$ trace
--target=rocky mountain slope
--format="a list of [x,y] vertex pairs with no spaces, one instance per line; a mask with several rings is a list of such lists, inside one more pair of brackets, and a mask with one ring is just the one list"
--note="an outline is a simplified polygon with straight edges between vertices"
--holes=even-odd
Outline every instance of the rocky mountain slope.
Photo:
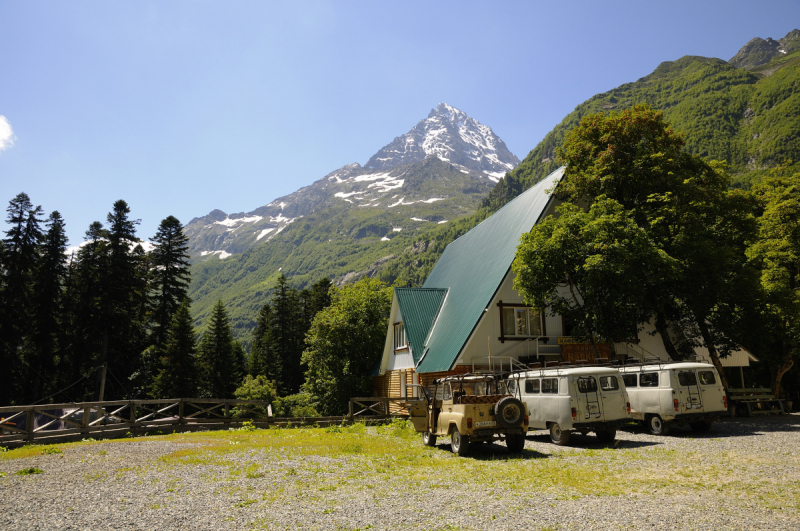
[[[414,231],[428,223],[440,223],[475,210],[479,196],[488,193],[494,183],[519,164],[519,160],[489,128],[450,105],[442,103],[410,131],[394,140],[371,157],[365,166],[355,163],[339,168],[312,184],[248,213],[228,214],[216,209],[204,217],[192,219],[185,228],[193,260],[204,260],[214,257],[224,259],[270,241],[297,220],[323,210],[333,208],[379,209],[389,214],[383,228],[376,229],[380,237],[391,238],[391,232]],[[431,157],[446,164],[427,163]],[[341,230],[351,232],[347,224]]]

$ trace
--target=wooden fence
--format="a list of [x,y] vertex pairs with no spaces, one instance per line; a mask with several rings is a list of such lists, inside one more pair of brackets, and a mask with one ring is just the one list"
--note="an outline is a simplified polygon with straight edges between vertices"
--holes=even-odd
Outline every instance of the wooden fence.
[[353,399],[360,401],[377,400],[382,407],[367,407],[355,412],[352,399],[349,414],[345,416],[321,417],[272,417],[267,414],[268,403],[259,401],[187,398],[166,400],[131,400],[0,407],[0,446],[15,447],[30,443],[56,443],[87,438],[113,438],[157,432],[165,433],[241,427],[246,420],[259,428],[345,424],[355,422],[382,423],[390,416],[388,402],[381,398]]

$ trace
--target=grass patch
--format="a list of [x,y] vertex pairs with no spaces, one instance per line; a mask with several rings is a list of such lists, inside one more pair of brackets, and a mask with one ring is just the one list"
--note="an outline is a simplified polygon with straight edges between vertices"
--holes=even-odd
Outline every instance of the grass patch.
[[31,467],[27,468],[17,471],[16,474],[17,475],[23,476],[28,475],[43,474],[45,472],[39,468]]

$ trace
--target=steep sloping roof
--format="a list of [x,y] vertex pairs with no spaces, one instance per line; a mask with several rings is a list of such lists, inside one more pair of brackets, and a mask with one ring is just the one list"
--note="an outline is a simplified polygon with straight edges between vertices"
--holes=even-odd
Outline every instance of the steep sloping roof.
[[[480,224],[447,246],[422,288],[449,288],[449,292],[438,314],[425,345],[426,351],[417,366],[417,372],[425,373],[450,370],[456,359],[508,271],[514,258],[522,234],[529,232],[545,211],[552,196],[547,192],[562,178],[564,168],[560,168],[503,207]],[[415,358],[419,349],[414,348]]]
[[433,288],[395,288],[395,292],[402,317],[407,339],[410,344],[415,363],[418,363],[424,350],[424,344],[448,291],[447,289]]

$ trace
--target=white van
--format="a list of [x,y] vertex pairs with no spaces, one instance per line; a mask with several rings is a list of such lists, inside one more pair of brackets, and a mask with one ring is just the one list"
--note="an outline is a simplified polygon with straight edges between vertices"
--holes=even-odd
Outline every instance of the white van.
[[577,431],[583,434],[593,431],[601,442],[609,442],[615,440],[617,427],[629,421],[629,406],[626,390],[620,374],[616,368],[598,367],[571,367],[565,367],[530,370],[512,374],[509,378],[509,391],[525,403],[529,411],[529,429],[547,429],[554,444],[565,445],[569,443],[571,432]]
[[628,365],[619,368],[628,393],[631,406],[631,417],[643,423],[648,432],[657,435],[667,435],[672,424],[683,425],[689,424],[694,431],[704,432],[710,429],[713,421],[725,415],[727,411],[727,397],[717,372],[713,365],[707,363],[689,362],[655,362],[642,364]]

